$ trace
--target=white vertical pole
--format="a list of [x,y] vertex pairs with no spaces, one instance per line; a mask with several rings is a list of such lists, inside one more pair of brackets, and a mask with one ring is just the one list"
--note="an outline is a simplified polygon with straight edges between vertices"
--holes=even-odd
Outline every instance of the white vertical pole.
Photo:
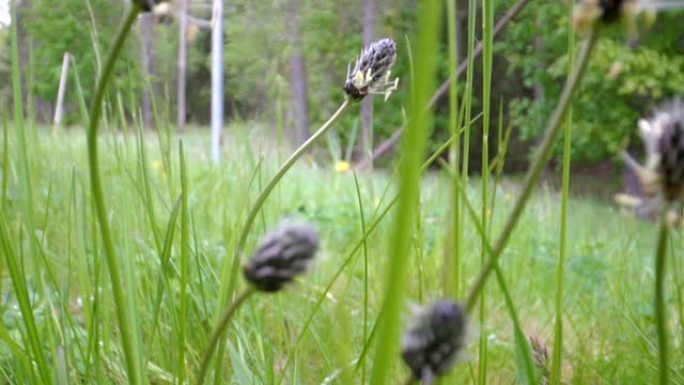
[[188,17],[187,13],[188,4],[188,0],[180,0],[179,8],[179,37],[178,60],[177,108],[177,129],[180,133],[185,131],[186,101],[186,86],[187,64],[187,47]]
[[57,133],[62,124],[63,110],[64,99],[66,87],[69,65],[69,52],[65,52],[63,59],[63,63],[62,67],[57,99],[55,108],[53,132],[53,136]]
[[211,109],[211,146],[212,160],[216,163],[220,163],[220,144],[223,127],[223,28],[223,0],[214,0],[212,38],[212,86]]

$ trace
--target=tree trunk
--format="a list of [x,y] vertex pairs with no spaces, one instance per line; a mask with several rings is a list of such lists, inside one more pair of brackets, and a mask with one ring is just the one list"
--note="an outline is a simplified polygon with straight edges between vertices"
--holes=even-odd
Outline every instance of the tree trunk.
[[25,0],[20,2],[14,2],[10,1],[8,7],[16,7],[15,11],[16,20],[12,20],[12,23],[17,22],[17,33],[20,71],[21,77],[20,81],[22,96],[22,101],[25,116],[32,118],[30,112],[30,107],[33,102],[30,97],[31,93],[28,85],[28,81],[30,73],[29,69],[30,57],[30,40],[25,26],[27,14],[31,8],[32,1]]
[[179,0],[179,37],[178,60],[177,108],[177,128],[179,132],[185,132],[186,110],[186,86],[187,64],[187,31],[188,17],[187,12],[188,0]]
[[299,145],[308,139],[309,135],[308,100],[308,83],[306,65],[301,46],[301,33],[300,29],[301,17],[301,5],[300,0],[291,0],[290,7],[291,18],[290,16],[289,30],[293,51],[290,62],[291,66],[291,80],[292,102],[293,116],[296,130],[295,137]]
[[[360,145],[361,143],[361,149],[362,159],[368,162],[369,167],[372,169],[373,132],[373,98],[367,97],[361,102],[361,125],[362,129]],[[374,40],[375,28],[375,0],[364,0],[364,20],[363,24],[364,30],[364,44],[368,45]]]
[[156,65],[156,59],[154,39],[155,29],[155,16],[150,13],[142,13],[139,19],[142,64],[143,66],[143,120],[146,127],[154,127],[154,117],[152,109],[152,100],[154,89],[153,85]]

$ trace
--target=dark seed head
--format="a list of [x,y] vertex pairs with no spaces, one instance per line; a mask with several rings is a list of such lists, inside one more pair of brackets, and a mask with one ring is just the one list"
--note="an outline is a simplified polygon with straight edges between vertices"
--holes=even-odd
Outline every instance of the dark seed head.
[[267,235],[261,243],[251,259],[244,267],[243,272],[245,278],[259,290],[267,292],[277,292],[286,284],[290,282],[299,274],[305,271],[309,263],[314,257],[319,245],[319,238],[316,230],[312,226],[301,224],[284,226]]
[[141,6],[144,12],[148,12],[152,10],[157,5],[164,2],[166,2],[169,0],[133,0],[133,2]]
[[671,202],[679,199],[684,191],[684,104],[681,100],[676,100],[657,112],[651,124],[660,124],[661,134],[657,143],[657,150],[659,154],[660,161],[657,170],[659,175],[664,197],[666,201]]
[[367,95],[374,93],[387,93],[393,91],[396,86],[396,81],[390,81],[389,77],[391,69],[396,59],[396,44],[392,39],[386,38],[381,40],[374,42],[365,47],[352,70],[348,73],[344,88],[347,95],[354,100],[361,100]]
[[606,25],[614,23],[622,19],[629,30],[635,28],[635,15],[641,11],[640,0],[577,0],[577,5],[574,12],[575,26],[582,30],[599,23]]
[[606,23],[610,23],[616,21],[620,16],[622,12],[622,8],[626,0],[599,0],[599,5],[602,11],[601,16],[601,20]]
[[402,357],[411,370],[414,377],[426,383],[431,383],[435,378],[444,374],[450,369],[465,346],[467,331],[467,316],[462,306],[447,300],[435,303],[419,312],[414,324],[405,332],[403,339]]

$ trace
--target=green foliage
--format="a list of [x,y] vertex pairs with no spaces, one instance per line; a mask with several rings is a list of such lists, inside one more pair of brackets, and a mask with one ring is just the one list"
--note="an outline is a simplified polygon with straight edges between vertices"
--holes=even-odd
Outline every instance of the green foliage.
[[[36,95],[46,100],[55,100],[61,72],[62,59],[65,52],[70,52],[76,60],[76,67],[87,99],[91,98],[98,67],[97,49],[103,57],[122,16],[123,7],[121,3],[114,5],[106,0],[65,0],[60,2],[44,1],[34,1],[27,8],[23,8],[21,19],[24,23],[26,32],[25,41],[32,41],[31,59],[40,70],[33,73],[32,84]],[[119,68],[125,68],[123,63]],[[119,76],[118,83],[122,80]],[[93,10],[91,15],[89,8]]]
[[[636,122],[638,117],[649,113],[657,103],[674,95],[681,95],[684,91],[684,56],[681,49],[681,42],[684,37],[684,30],[678,27],[683,13],[660,14],[653,30],[643,30],[634,48],[625,43],[625,35],[622,28],[616,28],[600,41],[574,104],[574,128],[572,144],[573,158],[580,162],[597,162],[613,156],[623,148],[626,140],[636,134]],[[523,140],[532,141],[538,137],[544,120],[549,114],[561,89],[567,64],[566,44],[567,26],[562,15],[565,6],[560,3],[540,3],[523,14],[521,21],[512,26],[499,46],[509,63],[510,76],[517,73],[522,76],[524,85],[531,91],[536,87],[544,93],[540,95],[523,96],[510,102],[511,121],[519,131]],[[561,153],[559,144],[556,153]]]

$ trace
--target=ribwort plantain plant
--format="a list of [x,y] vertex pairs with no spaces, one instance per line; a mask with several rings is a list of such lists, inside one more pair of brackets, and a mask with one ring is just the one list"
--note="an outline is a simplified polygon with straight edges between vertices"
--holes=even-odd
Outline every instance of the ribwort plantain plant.
[[681,208],[675,209],[681,202],[684,191],[684,104],[683,100],[676,99],[658,109],[650,119],[640,119],[639,124],[640,133],[646,150],[646,161],[644,166],[636,166],[637,174],[648,199],[659,203],[657,207],[661,207],[660,220],[660,227],[655,258],[655,292],[654,299],[655,317],[659,354],[659,384],[663,385],[668,384],[669,370],[669,355],[667,318],[665,300],[665,285],[667,249],[670,227],[679,220]]
[[[232,261],[230,277],[227,288],[222,288],[221,295],[232,295],[239,264],[244,247],[255,219],[262,208],[266,200],[284,176],[301,156],[309,150],[332,126],[353,102],[357,102],[370,95],[383,94],[386,100],[398,85],[398,79],[390,80],[390,74],[396,58],[396,44],[392,39],[386,38],[370,44],[364,48],[357,60],[353,70],[349,71],[343,88],[346,94],[345,100],[320,128],[295,150],[266,185],[250,209],[237,241]],[[225,305],[222,300],[220,305]]]
[[306,224],[284,224],[273,232],[266,235],[252,257],[243,267],[243,275],[250,285],[234,298],[232,304],[223,312],[213,329],[203,351],[199,369],[196,379],[196,384],[202,384],[210,363],[213,353],[236,310],[255,292],[274,293],[279,292],[287,284],[291,282],[299,275],[304,272],[316,254],[319,247],[319,237],[315,228]]
[[418,380],[425,384],[432,384],[436,379],[449,371],[463,352],[467,341],[468,331],[468,325],[467,314],[461,305],[448,300],[441,300],[418,310],[412,326],[406,331],[403,337],[401,354],[404,361],[411,371],[411,375],[404,384],[410,384]]
[[[355,64],[354,71],[348,71],[344,87],[346,95],[344,101],[320,128],[316,131],[290,155],[266,185],[248,211],[244,224],[238,236],[232,259],[227,259],[224,271],[228,273],[228,278],[222,281],[219,293],[219,309],[227,306],[229,298],[233,295],[243,251],[253,224],[267,199],[285,175],[302,155],[306,153],[332,126],[342,115],[352,103],[360,101],[367,96],[382,93],[386,100],[398,85],[398,80],[390,81],[390,73],[396,58],[396,44],[392,39],[386,38],[371,44],[363,49]],[[234,300],[240,300],[239,296]]]

